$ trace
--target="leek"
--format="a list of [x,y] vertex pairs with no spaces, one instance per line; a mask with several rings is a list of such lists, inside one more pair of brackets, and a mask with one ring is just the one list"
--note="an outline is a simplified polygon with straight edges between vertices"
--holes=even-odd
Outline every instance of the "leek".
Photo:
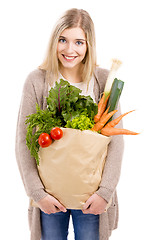
[[112,59],[112,65],[108,76],[107,79],[104,90],[105,99],[104,97],[105,100],[108,96],[110,94],[112,85],[115,78],[116,73],[122,63],[120,60],[116,59]]

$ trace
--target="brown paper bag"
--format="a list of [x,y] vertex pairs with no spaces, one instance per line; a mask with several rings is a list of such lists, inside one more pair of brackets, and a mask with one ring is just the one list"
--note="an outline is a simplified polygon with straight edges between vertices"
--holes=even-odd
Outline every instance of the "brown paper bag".
[[[111,141],[111,137],[107,137],[97,133],[90,130],[85,130],[83,131],[75,129],[66,128],[62,128],[63,132],[63,137],[59,140],[54,141],[49,147],[45,148],[40,148],[39,153],[40,163],[38,167],[39,174],[42,181],[45,187],[46,192],[52,195],[63,204],[66,208],[71,209],[82,209],[83,205],[92,194],[97,190],[100,183],[103,169],[107,154],[107,150],[109,142]],[[35,202],[31,201],[32,206],[36,206]]]

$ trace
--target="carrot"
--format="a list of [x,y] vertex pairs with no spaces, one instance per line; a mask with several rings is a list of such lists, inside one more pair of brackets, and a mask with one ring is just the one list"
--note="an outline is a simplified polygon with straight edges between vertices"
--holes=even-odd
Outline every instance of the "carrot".
[[98,113],[94,116],[94,120],[96,124],[100,119],[106,108],[107,103],[109,98],[109,94],[105,100],[105,95],[103,92],[103,95],[98,104]]
[[126,129],[121,129],[105,126],[105,127],[101,129],[101,134],[105,135],[106,136],[119,135],[123,135],[121,134],[126,135],[135,135],[140,134]]
[[109,106],[105,112],[104,112],[99,121],[95,124],[91,130],[96,131],[98,131],[102,129],[103,127],[107,122],[118,110],[115,110],[108,113],[109,108]]
[[132,111],[136,111],[134,110],[127,112],[121,115],[117,118],[113,120],[106,124],[106,126],[111,127],[113,127],[117,125],[123,117],[129,113],[134,112]]

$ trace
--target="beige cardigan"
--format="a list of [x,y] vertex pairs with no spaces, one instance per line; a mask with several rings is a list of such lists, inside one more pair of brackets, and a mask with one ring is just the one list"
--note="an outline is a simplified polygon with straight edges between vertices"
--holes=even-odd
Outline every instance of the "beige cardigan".
[[[38,173],[35,159],[30,156],[30,153],[26,145],[26,126],[25,124],[26,116],[36,112],[35,105],[36,101],[40,105],[43,110],[47,106],[45,97],[48,96],[48,84],[45,78],[45,71],[37,69],[30,73],[26,80],[24,85],[20,107],[19,112],[17,125],[16,142],[16,157],[19,169],[26,192],[29,198],[31,198],[35,201],[38,201],[46,196],[47,194],[44,189],[44,187],[39,177]],[[102,213],[100,216],[100,223],[99,227],[100,235],[100,240],[107,240],[111,234],[113,229],[117,228],[118,218],[118,203],[117,199],[116,188],[120,175],[121,164],[123,152],[124,145],[123,141],[123,137],[121,135],[112,137],[112,141],[109,145],[107,159],[104,169],[100,186],[96,193],[103,198],[108,202],[112,196],[113,201],[107,212]],[[28,213],[29,221],[29,225],[31,232],[31,240],[40,240],[41,236],[40,212],[39,208],[36,208],[29,205]],[[108,71],[104,69],[100,68],[96,68],[95,75],[94,92],[97,104],[104,89],[105,83],[108,75]],[[119,123],[118,127],[122,127],[122,123]],[[117,114],[115,117],[120,114],[120,109]]]

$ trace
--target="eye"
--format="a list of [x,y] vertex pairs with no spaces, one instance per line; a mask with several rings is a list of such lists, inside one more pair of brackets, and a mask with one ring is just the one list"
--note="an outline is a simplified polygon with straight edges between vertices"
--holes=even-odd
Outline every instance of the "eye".
[[76,44],[79,45],[83,45],[83,42],[81,41],[77,41]]
[[59,41],[61,43],[65,43],[67,41],[63,38],[60,38]]

